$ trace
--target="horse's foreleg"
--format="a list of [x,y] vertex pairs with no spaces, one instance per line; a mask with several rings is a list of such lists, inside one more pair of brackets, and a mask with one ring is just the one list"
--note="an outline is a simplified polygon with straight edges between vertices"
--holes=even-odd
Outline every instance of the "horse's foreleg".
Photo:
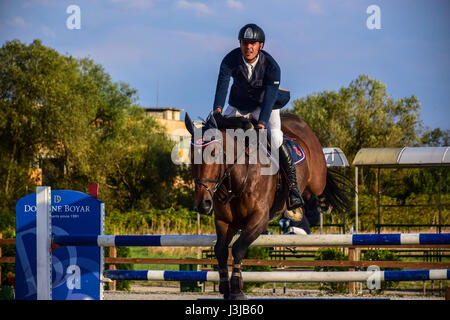
[[248,227],[242,232],[240,236],[233,245],[232,250],[233,259],[233,263],[232,274],[230,282],[231,295],[231,299],[246,299],[246,296],[242,292],[243,287],[242,270],[242,261],[251,243],[258,238],[261,233],[267,229],[268,221],[261,221],[261,223],[251,224],[247,225],[252,227]]
[[231,241],[233,236],[236,232],[232,232],[228,224],[220,221],[216,221],[216,225],[217,239],[214,249],[215,255],[218,262],[219,276],[220,280],[219,285],[219,292],[224,295],[224,299],[230,299],[230,285],[228,277],[228,260],[229,252],[228,247]]
[[214,248],[216,258],[218,262],[218,269],[220,281],[219,284],[219,292],[224,295],[224,299],[229,299],[230,291],[230,286],[228,276],[228,269],[227,265],[228,255],[228,246],[225,242],[218,239]]

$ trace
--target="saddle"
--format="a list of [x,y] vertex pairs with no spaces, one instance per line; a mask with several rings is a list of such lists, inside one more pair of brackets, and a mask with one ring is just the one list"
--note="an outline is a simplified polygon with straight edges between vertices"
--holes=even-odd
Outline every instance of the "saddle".
[[[257,127],[257,122],[253,119],[249,119],[242,117],[232,117],[226,118],[219,114],[214,115],[219,129],[241,129],[245,130],[254,129]],[[305,161],[306,157],[305,153],[301,146],[297,143],[295,139],[290,137],[286,135],[283,135],[283,139],[287,144],[289,149],[295,166],[299,165]],[[270,139],[268,139],[267,144],[267,155],[272,161],[277,162],[271,156],[271,152]],[[278,166],[278,163],[275,164]]]

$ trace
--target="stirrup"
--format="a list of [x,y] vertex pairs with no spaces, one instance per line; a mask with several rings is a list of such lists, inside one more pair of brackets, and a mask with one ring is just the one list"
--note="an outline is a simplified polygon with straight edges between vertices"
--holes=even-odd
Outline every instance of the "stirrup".
[[[287,209],[290,210],[294,210],[301,207],[302,208],[303,208],[305,204],[303,199],[301,195],[295,190],[290,189],[288,194],[287,205]],[[293,201],[290,200],[293,199]]]

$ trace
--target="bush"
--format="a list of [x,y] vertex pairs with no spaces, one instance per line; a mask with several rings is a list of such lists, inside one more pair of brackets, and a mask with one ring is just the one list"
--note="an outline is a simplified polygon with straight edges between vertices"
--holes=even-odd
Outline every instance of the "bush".
[[[335,248],[320,248],[316,253],[315,260],[347,260],[348,256],[343,253],[341,249]],[[324,282],[320,284],[319,289],[327,292],[328,293],[347,293],[348,291],[347,282]],[[314,271],[344,271],[349,268],[343,267],[314,267]]]
[[382,249],[368,249],[363,251],[363,253],[362,260],[369,261],[398,261],[399,259],[396,253],[390,250]]
[[[9,280],[8,279],[8,274],[11,276],[15,274],[15,264],[9,263],[2,263],[4,264],[0,264],[1,276],[1,283],[4,284],[8,284]],[[15,257],[16,250],[14,245],[6,245],[1,247],[3,257]],[[2,234],[3,239],[9,239],[14,238],[14,232],[10,230],[6,230],[8,231],[3,231],[3,236]]]
[[[382,249],[369,249],[362,251],[362,255],[361,260],[368,261],[398,261],[399,259],[396,253],[390,250]],[[383,281],[381,284],[381,289],[375,291],[375,293],[380,293],[387,289],[394,288],[398,286],[398,282],[393,282]],[[380,268],[380,270],[384,270],[387,268]],[[401,270],[396,268],[391,270]],[[373,264],[376,265],[376,263]]]
[[[116,282],[116,290],[124,290],[129,291],[131,288],[131,280],[121,280]],[[130,257],[131,255],[131,251],[129,247],[116,247],[117,251],[117,257]],[[134,266],[131,264],[117,264],[115,265],[117,270],[134,270]],[[110,248],[106,246],[105,251],[105,256],[109,256]],[[109,269],[110,264],[105,264],[105,270]]]
[[[105,225],[108,227],[107,233],[112,234],[192,234],[196,233],[197,227],[197,213],[182,207],[162,209],[149,208],[145,210],[135,210],[127,212],[121,212],[117,210],[113,210],[107,213]],[[213,217],[201,215],[202,233],[206,233],[215,231]]]
[[[269,248],[259,247],[249,247],[244,259],[253,259],[268,260],[269,258],[269,254],[270,250]],[[270,266],[245,266],[245,264],[242,268],[242,271],[269,271],[271,270]],[[263,285],[263,283],[255,282],[244,282],[244,286],[243,291],[246,292],[251,292],[252,287],[259,287]]]

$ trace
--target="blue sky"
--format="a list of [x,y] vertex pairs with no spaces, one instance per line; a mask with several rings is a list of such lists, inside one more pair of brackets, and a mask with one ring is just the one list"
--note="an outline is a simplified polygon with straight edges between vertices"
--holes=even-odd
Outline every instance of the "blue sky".
[[[425,125],[434,128],[449,129],[450,109],[450,1],[446,0],[296,0],[194,0],[84,0],[0,0],[0,42],[15,39],[28,43],[37,38],[62,53],[80,57],[88,56],[103,66],[115,81],[125,81],[138,90],[140,105],[156,107],[158,86],[158,105],[162,107],[177,107],[189,112],[192,117],[205,116],[212,108],[219,65],[224,55],[238,45],[237,34],[241,26],[251,22],[260,25],[266,33],[266,49],[278,62],[282,70],[281,87],[291,90],[292,99],[325,90],[336,90],[347,85],[361,74],[365,74],[386,84],[388,93],[396,99],[415,94],[422,104],[421,114]],[[81,28],[72,30],[66,28],[67,7],[73,4],[80,6]],[[368,30],[366,22],[370,15],[366,11],[370,5],[378,5],[381,12],[381,29]]]

